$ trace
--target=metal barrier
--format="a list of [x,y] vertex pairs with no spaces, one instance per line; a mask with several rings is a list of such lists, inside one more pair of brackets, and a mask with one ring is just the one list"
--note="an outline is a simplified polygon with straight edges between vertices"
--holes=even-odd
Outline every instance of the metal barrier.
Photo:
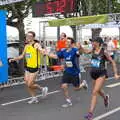
[[[62,76],[62,71],[53,71],[49,72],[45,72],[38,74],[38,76],[36,81],[40,81],[52,78],[54,78]],[[18,77],[14,78],[8,79],[8,82],[6,83],[1,84],[0,87],[1,88],[10,87],[11,86],[20,85],[26,83],[24,81],[24,77]]]
[[[40,75],[39,73],[36,81],[40,81],[48,79],[53,78],[53,79],[57,77],[61,77],[63,72],[61,71],[51,71],[47,72],[43,70],[44,71],[40,72]],[[8,82],[6,83],[0,84],[0,88],[10,87],[11,86],[20,85],[26,83],[24,81],[24,77],[23,76],[21,77],[17,77],[8,79]],[[79,64],[81,71],[81,72],[85,72],[87,71],[83,68],[89,67],[90,63],[90,59],[83,56],[81,56],[80,61],[80,66]]]

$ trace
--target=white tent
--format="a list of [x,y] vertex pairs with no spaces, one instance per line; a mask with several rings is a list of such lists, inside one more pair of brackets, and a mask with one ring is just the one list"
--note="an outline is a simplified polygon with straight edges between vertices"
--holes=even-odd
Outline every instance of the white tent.
[[113,22],[109,22],[105,24],[92,24],[84,25],[83,28],[84,29],[99,28],[119,28],[120,27],[120,23]]
[[15,27],[7,26],[6,33],[7,31],[7,40],[11,41],[14,40],[19,40],[19,33],[17,29]]
[[[118,28],[117,32],[118,30],[119,41],[120,39],[120,22],[108,22],[104,24],[88,24],[83,26],[82,29],[86,29],[99,28],[112,29],[110,28],[114,29]],[[113,33],[113,31],[108,31],[107,35],[112,34],[113,36],[118,33],[114,32],[116,31],[116,29]]]

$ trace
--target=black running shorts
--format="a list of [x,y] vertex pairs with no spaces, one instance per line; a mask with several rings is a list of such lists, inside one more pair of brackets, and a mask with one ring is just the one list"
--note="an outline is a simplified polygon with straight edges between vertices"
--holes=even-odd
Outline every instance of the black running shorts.
[[26,71],[31,72],[29,73],[34,73],[38,71],[38,68],[34,68],[26,67],[26,69],[25,67]]
[[62,80],[62,84],[71,84],[75,87],[79,87],[80,83],[79,75],[75,76],[65,72],[63,74]]
[[93,80],[99,79],[97,78],[105,76],[107,78],[108,77],[107,72],[107,70],[105,69],[92,68],[90,72],[90,76],[91,76]]

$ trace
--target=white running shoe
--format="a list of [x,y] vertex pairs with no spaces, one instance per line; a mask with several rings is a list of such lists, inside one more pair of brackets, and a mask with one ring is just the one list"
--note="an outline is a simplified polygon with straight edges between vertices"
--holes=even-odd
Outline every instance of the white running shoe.
[[42,97],[46,97],[48,93],[48,87],[43,87],[42,90]]
[[88,85],[85,79],[84,81],[83,79],[82,84],[84,84],[83,88],[87,90],[88,89]]
[[64,108],[68,108],[66,107],[72,106],[72,102],[67,102],[66,100],[66,104],[63,104],[62,107]]
[[35,97],[33,97],[29,102],[28,100],[28,104],[37,103],[39,102],[37,98]]

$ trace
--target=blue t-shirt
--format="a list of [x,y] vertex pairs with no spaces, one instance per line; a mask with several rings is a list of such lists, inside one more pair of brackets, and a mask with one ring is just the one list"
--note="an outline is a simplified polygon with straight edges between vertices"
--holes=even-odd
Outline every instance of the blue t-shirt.
[[65,72],[75,76],[78,75],[79,75],[80,71],[79,64],[79,59],[78,58],[79,54],[79,50],[76,48],[71,48],[70,52],[69,50],[68,52],[67,49],[62,49],[61,51],[57,52],[57,56],[60,58],[63,58],[65,61]]

